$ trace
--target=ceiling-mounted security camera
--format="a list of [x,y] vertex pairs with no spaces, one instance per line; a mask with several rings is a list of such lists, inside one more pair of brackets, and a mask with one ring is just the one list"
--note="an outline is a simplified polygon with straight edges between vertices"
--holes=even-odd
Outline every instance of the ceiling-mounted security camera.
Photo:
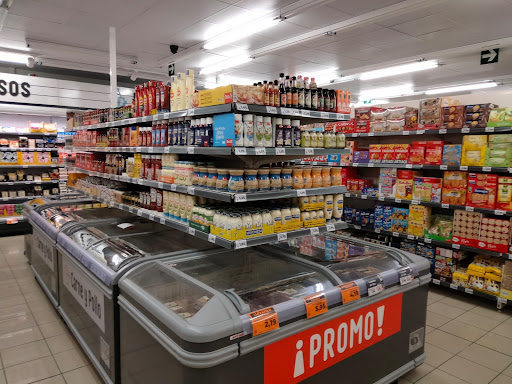
[[33,68],[35,66],[36,62],[35,58],[31,56],[27,57],[27,62],[26,64],[28,68]]
[[178,52],[179,46],[177,45],[170,45],[170,49],[171,53],[176,54]]
[[131,75],[130,78],[131,81],[136,81],[138,77],[138,71],[136,70],[134,70]]

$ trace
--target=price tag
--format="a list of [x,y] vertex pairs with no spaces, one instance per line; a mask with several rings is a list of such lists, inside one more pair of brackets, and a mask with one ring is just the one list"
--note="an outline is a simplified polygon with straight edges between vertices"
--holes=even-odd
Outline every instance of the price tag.
[[142,216],[143,213],[142,209],[138,209],[136,214],[139,216]]
[[399,232],[394,232],[391,234],[395,237],[399,237],[400,236]]
[[257,336],[265,333],[279,328],[279,323],[277,314],[272,306],[264,309],[252,312],[248,314],[252,324],[253,336]]
[[439,129],[439,134],[446,134],[447,133],[447,129]]
[[307,196],[307,193],[305,189],[300,189],[296,190],[296,192],[298,197],[302,197]]
[[466,205],[465,210],[469,212],[474,212],[474,207],[472,207],[467,206]]
[[512,254],[508,254],[508,259],[511,260],[512,260]]
[[149,153],[153,153],[154,149],[153,147],[149,147],[147,148],[148,152]]
[[138,185],[143,185],[144,181],[143,179],[138,179],[137,181]]
[[158,182],[157,184],[157,188],[162,189],[163,187],[163,182]]
[[412,274],[412,269],[408,266],[407,266],[398,271],[399,275],[399,279],[400,285],[405,285],[411,283],[414,279],[413,272]]
[[470,128],[462,128],[461,131],[461,133],[468,133],[470,132]]
[[490,172],[492,168],[490,167],[482,167],[482,171],[485,172]]
[[460,287],[456,284],[451,283],[450,286],[451,289],[458,290],[458,287]]
[[438,279],[432,279],[432,283],[438,285],[440,285],[440,280]]
[[305,117],[310,117],[310,115],[311,115],[309,110],[301,110],[301,115]]
[[416,200],[411,200],[411,204],[414,205],[420,205],[420,201]]
[[503,304],[507,304],[507,299],[501,297],[497,297],[497,299],[498,303]]
[[329,112],[320,112],[320,118],[325,119],[329,119],[330,115],[329,116]]
[[334,232],[335,230],[335,225],[332,223],[327,223],[326,226],[327,231],[330,232]]
[[369,164],[368,162],[368,167],[374,167],[375,164],[370,162]]
[[235,194],[235,202],[246,202],[247,200],[247,195],[245,194]]
[[194,195],[195,189],[194,187],[189,187],[191,186],[187,187],[187,194],[192,195]]
[[162,224],[165,225],[166,223],[166,221],[165,217],[160,217],[159,221],[161,225]]
[[410,135],[410,131],[403,131],[402,134],[405,135]]
[[235,249],[239,249],[246,248],[247,246],[247,240],[243,239],[244,240],[239,240],[235,241]]
[[235,147],[235,155],[247,155],[247,149],[244,147]]
[[368,291],[368,296],[373,296],[383,291],[384,289],[382,276],[378,275],[374,278],[366,280]]
[[385,201],[385,197],[383,196],[379,196],[378,199],[380,201]]
[[307,318],[312,318],[328,311],[327,301],[324,293],[318,293],[303,297],[304,304],[305,302]]
[[468,171],[468,166],[460,166],[460,170],[463,171]]
[[359,163],[352,163],[353,168],[354,167],[358,167]]
[[299,116],[301,115],[300,110],[296,109],[292,109],[292,114],[295,116]]
[[236,103],[236,109],[239,111],[247,111],[248,113],[249,109],[249,108],[247,104],[240,103]]
[[210,233],[209,235],[208,233],[208,241],[215,244],[216,238],[216,236]]
[[310,234],[313,235],[318,235],[319,233],[319,228],[317,227],[314,227],[310,228]]
[[452,242],[452,248],[455,249],[460,249],[460,244],[453,244]]
[[495,210],[494,213],[496,215],[504,215],[507,213],[503,210]]
[[194,116],[195,112],[195,109],[193,108],[189,109],[187,111],[187,116]]
[[473,289],[467,288],[465,288],[465,293],[472,294],[473,294]]
[[283,241],[287,240],[287,233],[278,233],[277,236],[277,240],[279,241]]
[[26,169],[27,167],[28,169],[28,165],[23,165],[22,168]]
[[361,195],[361,199],[366,199],[369,197],[366,195]]
[[430,244],[432,241],[430,238],[424,238],[424,242]]
[[417,133],[415,134],[419,135],[423,135],[425,132],[425,130],[419,130],[415,132]]
[[359,230],[361,229],[361,226],[355,225],[354,224],[354,229]]
[[195,232],[195,228],[189,227],[188,228],[188,233],[191,235],[195,236],[196,230]]
[[397,203],[401,203],[402,201],[403,200],[399,198],[395,198],[395,202]]
[[313,155],[314,153],[314,149],[312,148],[305,148],[305,154],[308,155]]
[[486,127],[485,130],[486,133],[492,132],[490,133],[494,132],[494,127]]
[[176,184],[171,184],[170,188],[172,192],[173,191],[176,191],[177,189],[177,188]]
[[360,298],[360,291],[358,285],[354,282],[349,282],[351,283],[346,283],[338,286],[341,292],[342,298],[342,302],[343,304],[347,304]]
[[286,155],[286,149],[284,148],[276,148],[276,155]]
[[358,133],[354,133],[353,132],[352,137],[354,137],[354,138],[359,136],[359,134]]
[[164,153],[170,153],[171,147],[168,146],[164,148]]
[[281,114],[287,115],[291,115],[292,113],[291,109],[287,108],[281,108]]
[[416,239],[415,238],[415,236],[413,235],[407,235],[407,239],[412,240]]
[[194,147],[187,147],[187,154],[194,154]]
[[440,169],[443,170],[447,170],[447,165],[440,165]]
[[149,214],[148,217],[149,220],[154,221],[155,218],[154,214]]
[[277,114],[277,109],[276,107],[268,106],[266,108],[267,113],[276,114]]
[[255,154],[258,155],[266,155],[266,148],[264,147],[256,147],[255,150]]
[[449,204],[443,203],[442,204],[442,208],[449,209]]
[[375,133],[374,132],[370,132],[369,131],[368,136],[371,137],[375,136]]
[[406,164],[405,167],[407,169],[412,169],[412,164]]
[[6,224],[17,224],[18,222],[18,218],[7,218],[6,220]]
[[377,228],[375,229],[374,230],[375,233],[379,233],[382,231],[378,228]]

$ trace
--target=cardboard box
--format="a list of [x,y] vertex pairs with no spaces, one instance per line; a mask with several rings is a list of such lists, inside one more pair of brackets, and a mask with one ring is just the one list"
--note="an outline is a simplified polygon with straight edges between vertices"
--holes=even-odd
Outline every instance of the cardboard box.
[[426,146],[425,153],[425,159],[424,164],[433,165],[442,165],[442,158],[444,142],[442,141],[429,141]]
[[460,166],[461,162],[462,145],[456,144],[458,145],[444,145],[443,148],[443,154],[442,161],[443,165],[458,166]]
[[496,196],[497,190],[497,183],[498,177],[496,175],[469,173],[468,176],[468,184],[466,205],[472,207],[495,209]]
[[224,104],[233,102],[233,85],[228,85],[226,86],[222,86],[212,89],[202,90],[198,92],[199,103],[198,107],[210,106]]
[[393,145],[394,153],[394,163],[398,163],[405,164],[408,162],[409,156],[409,150],[410,148],[409,144],[395,144]]
[[213,147],[232,147],[234,143],[235,139],[235,121],[234,113],[229,113],[225,114],[214,115],[213,120]]
[[498,177],[497,193],[496,204],[496,208],[502,210],[512,211],[512,178],[506,177]]
[[441,201],[442,179],[438,178],[416,177],[413,184],[413,194],[412,199],[427,202],[435,202],[440,203]]
[[425,158],[426,142],[417,142],[417,141],[412,143],[412,145],[409,150],[409,158],[408,163],[413,164],[423,164],[425,160]]
[[411,179],[397,179],[396,184],[396,190],[395,197],[397,198],[411,200],[412,198],[413,180]]
[[373,163],[381,163],[382,159],[382,145],[380,144],[373,144],[369,146],[369,161]]
[[390,164],[395,163],[395,152],[394,145],[392,144],[382,144],[381,148],[382,152],[382,158],[381,163],[386,164]]

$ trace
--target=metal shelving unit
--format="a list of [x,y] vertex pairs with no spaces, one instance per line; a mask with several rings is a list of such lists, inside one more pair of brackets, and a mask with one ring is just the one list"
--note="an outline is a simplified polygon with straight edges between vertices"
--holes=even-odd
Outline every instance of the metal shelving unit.
[[0,131],[0,137],[11,136],[20,137],[18,136],[31,137],[57,137],[57,133],[45,133],[47,132],[39,133],[29,132],[25,133],[19,132],[8,132]]
[[0,170],[3,169],[9,169],[14,168],[19,169],[19,168],[23,169],[42,168],[56,168],[65,167],[63,166],[58,164],[44,165],[25,165],[19,164],[3,165],[4,164],[0,165]]
[[467,128],[457,129],[448,129],[444,128],[434,129],[424,129],[407,131],[385,132],[354,133],[347,133],[344,135],[348,138],[365,137],[404,136],[429,135],[461,134],[480,134],[503,133],[507,133],[512,132],[512,127],[498,127],[476,128],[471,128]]
[[467,294],[485,298],[485,299],[497,302],[498,309],[502,309],[504,306],[512,304],[512,301],[485,292],[470,288],[460,286],[456,284],[450,283],[436,279],[432,279],[432,284],[438,285],[452,289],[458,291],[463,292]]
[[1,149],[0,147],[0,152],[50,152],[57,151],[60,149],[58,148],[6,148],[2,147]]

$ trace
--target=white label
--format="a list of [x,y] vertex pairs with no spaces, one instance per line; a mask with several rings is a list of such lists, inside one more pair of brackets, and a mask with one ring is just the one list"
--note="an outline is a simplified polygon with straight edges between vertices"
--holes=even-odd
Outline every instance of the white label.
[[276,107],[268,106],[266,108],[267,113],[276,114],[277,114],[277,109]]
[[100,341],[100,354],[101,358],[108,368],[110,368],[110,347],[101,336],[99,337]]
[[354,133],[353,132],[352,137],[357,137],[360,135],[358,133]]
[[172,192],[173,191],[176,191],[177,189],[177,188],[176,184],[171,184],[170,188]]
[[256,147],[255,150],[255,154],[258,155],[266,155],[266,148],[264,147]]
[[117,227],[124,230],[125,229],[133,227],[133,224],[129,223],[120,223],[122,224],[118,224]]
[[511,260],[512,260],[512,254],[508,254],[508,259]]
[[246,202],[247,200],[247,195],[245,194],[235,194],[235,202]]
[[148,147],[148,153],[153,153],[154,149],[153,147]]
[[330,232],[334,232],[335,230],[335,225],[332,223],[327,223],[326,226],[327,231]]
[[361,195],[361,199],[366,199],[369,197],[366,195]]
[[312,148],[305,148],[305,154],[308,155],[313,155],[314,153],[314,149]]
[[310,234],[313,235],[317,235],[321,232],[319,232],[319,228],[317,227],[313,227],[311,228],[310,229]]
[[291,115],[292,113],[291,109],[287,108],[281,108],[281,114],[287,115]]
[[358,230],[362,229],[361,228],[361,226],[355,225],[354,224],[354,228]]
[[406,164],[405,168],[408,169],[412,169],[412,164]]
[[359,163],[352,163],[353,168],[354,167],[358,167]]
[[378,229],[374,229],[375,234],[376,233],[380,233],[381,231],[381,230],[377,228]]
[[28,165],[23,165],[22,168],[28,168]]
[[440,280],[438,279],[432,279],[432,283],[437,284],[435,285],[440,285]]
[[164,149],[164,153],[170,153],[171,147],[165,147]]
[[33,247],[35,250],[35,254],[39,256],[51,270],[54,273],[54,253],[53,251],[55,248],[53,243],[47,241],[42,235],[39,230],[33,230]]
[[400,278],[400,285],[405,285],[411,283],[414,279],[412,275],[407,275]]
[[187,147],[187,154],[194,154],[194,147]]
[[424,241],[426,243],[430,243],[433,241],[429,238],[425,238]]
[[374,167],[375,164],[370,162],[369,164],[368,162],[368,167]]
[[382,284],[377,284],[376,286],[368,288],[368,296],[372,296],[377,294],[383,291],[383,289]]
[[474,212],[474,207],[472,207],[467,206],[466,205],[465,210],[469,212]]
[[456,284],[452,284],[454,283],[450,284],[450,288],[456,290],[458,290],[458,285]]
[[483,167],[482,170],[484,172],[490,172],[492,168],[490,167]]
[[380,201],[385,201],[385,197],[383,196],[379,196],[378,199]]
[[236,103],[236,109],[239,111],[249,111],[249,108],[247,104],[240,103]]
[[160,223],[160,224],[164,225],[166,224],[166,220],[165,217],[160,217],[159,221]]
[[439,129],[439,134],[446,134],[447,132],[447,130],[445,129]]
[[305,189],[300,189],[296,190],[296,192],[298,197],[302,197],[307,195],[307,193]]
[[411,204],[414,205],[420,205],[420,201],[416,200],[411,200]]
[[412,240],[414,240],[415,239],[414,235],[407,235],[407,239]]
[[302,116],[306,117],[310,117],[310,115],[311,115],[309,110],[302,110],[301,112]]
[[494,132],[494,127],[486,127],[485,130],[486,133],[490,132]]
[[403,131],[402,134],[405,135],[410,135],[410,131]]
[[278,233],[277,236],[277,240],[279,241],[283,241],[287,240],[287,233]]
[[83,273],[72,265],[67,259],[67,257],[62,257],[63,275],[63,284],[90,317],[101,330],[104,334],[105,330],[104,305],[104,295]]
[[320,112],[320,118],[327,119],[329,119],[329,112]]
[[339,120],[343,120],[345,119],[345,115],[341,113],[336,113],[336,119]]
[[418,130],[417,133],[417,135],[421,135],[425,133],[425,130]]
[[462,128],[461,131],[461,133],[468,133],[470,132],[470,128]]
[[452,244],[452,248],[455,249],[460,249],[460,244]]
[[507,299],[501,297],[497,297],[497,299],[498,303],[505,304],[507,304]]
[[187,187],[187,194],[192,195],[194,195],[194,191],[195,191],[194,187],[189,187],[191,186]]
[[148,217],[149,220],[154,221],[155,218],[154,214],[149,214]]
[[460,170],[463,171],[468,171],[468,166],[460,166]]
[[276,155],[285,155],[286,153],[286,149],[284,148],[276,148]]
[[448,209],[449,208],[449,204],[447,204],[443,203],[442,206],[442,208]]
[[503,210],[495,210],[494,213],[496,215],[504,215],[507,213]]
[[189,109],[187,111],[187,116],[194,116],[195,112],[195,109],[193,108]]
[[402,201],[403,200],[399,198],[395,198],[395,202],[397,203],[401,203]]
[[208,234],[208,241],[212,243],[215,243],[216,237],[216,236],[212,234]]
[[145,180],[139,179],[138,178],[137,182],[139,185],[143,185],[144,181]]
[[469,288],[465,288],[465,293],[469,294],[473,294],[473,290]]
[[244,147],[236,147],[235,150],[235,155],[247,155],[247,149]]
[[191,235],[195,236],[196,231],[195,230],[194,228],[189,227],[188,229],[188,233]]
[[295,116],[299,116],[301,115],[300,110],[296,109],[292,109],[292,114]]
[[374,132],[370,132],[369,131],[368,136],[371,137],[375,136],[375,133]]
[[163,182],[158,182],[157,185],[158,188],[161,189],[163,188]]
[[137,215],[140,216],[142,216],[143,212],[142,209],[138,209],[137,211]]
[[247,246],[247,240],[243,239],[244,240],[239,240],[235,241],[235,249],[239,249],[246,248]]
[[391,234],[395,237],[399,237],[400,236],[399,232],[394,232]]
[[443,170],[447,170],[447,165],[440,165],[440,169]]

